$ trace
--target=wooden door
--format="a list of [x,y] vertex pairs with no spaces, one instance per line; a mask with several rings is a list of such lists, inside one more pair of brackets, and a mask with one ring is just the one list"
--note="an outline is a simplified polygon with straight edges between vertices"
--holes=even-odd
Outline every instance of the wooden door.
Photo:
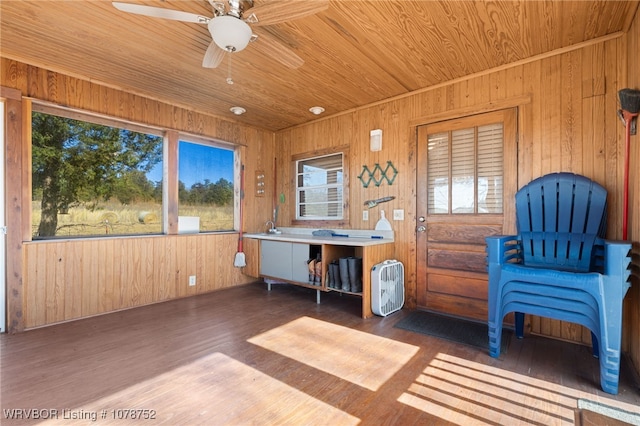
[[487,285],[485,236],[505,234],[505,223],[514,223],[513,197],[517,188],[516,178],[517,152],[517,112],[514,108],[429,124],[418,127],[417,218],[417,302],[418,308],[485,321],[487,317]]

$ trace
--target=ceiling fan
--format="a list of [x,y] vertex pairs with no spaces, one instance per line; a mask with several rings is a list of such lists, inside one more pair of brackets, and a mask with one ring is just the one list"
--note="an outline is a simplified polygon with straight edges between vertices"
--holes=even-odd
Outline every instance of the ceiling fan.
[[254,7],[253,0],[208,0],[213,9],[213,17],[204,16],[193,13],[170,9],[113,1],[113,6],[121,11],[153,17],[207,25],[212,38],[203,58],[202,66],[208,68],[216,68],[223,60],[225,53],[232,53],[241,51],[251,42],[259,38],[262,50],[286,66],[294,69],[300,67],[304,62],[300,57],[287,47],[265,32],[259,35],[254,34],[250,24],[256,27],[270,25],[300,18],[320,12],[328,8],[329,0],[286,1],[282,0],[276,0]]

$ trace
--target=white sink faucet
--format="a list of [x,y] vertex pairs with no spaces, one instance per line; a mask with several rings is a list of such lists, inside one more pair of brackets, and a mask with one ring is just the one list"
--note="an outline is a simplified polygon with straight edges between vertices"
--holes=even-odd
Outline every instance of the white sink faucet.
[[265,223],[268,227],[270,224],[270,226],[267,232],[275,234],[275,233],[279,233],[281,232],[277,230],[273,221],[269,220]]

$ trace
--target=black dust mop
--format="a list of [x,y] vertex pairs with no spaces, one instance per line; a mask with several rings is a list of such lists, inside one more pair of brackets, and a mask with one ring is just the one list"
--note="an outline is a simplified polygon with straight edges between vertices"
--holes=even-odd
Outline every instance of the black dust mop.
[[621,108],[619,112],[625,124],[625,156],[624,179],[623,221],[622,234],[622,239],[627,241],[628,233],[628,205],[629,183],[630,138],[632,131],[632,127],[635,123],[634,120],[638,115],[640,111],[640,90],[630,89],[626,88],[618,91]]

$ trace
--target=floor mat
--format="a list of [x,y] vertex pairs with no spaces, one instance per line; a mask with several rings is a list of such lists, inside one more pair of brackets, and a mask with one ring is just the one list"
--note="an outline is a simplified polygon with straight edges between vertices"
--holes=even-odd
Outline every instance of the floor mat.
[[[488,351],[489,347],[488,342],[488,324],[465,320],[423,311],[412,311],[405,317],[396,323],[394,327],[403,329],[443,339],[484,349]],[[507,329],[503,329],[501,345],[501,353],[505,353],[512,335],[512,330]]]
[[600,425],[607,424],[612,426],[621,425],[640,425],[640,413],[634,413],[597,402],[584,399],[578,399],[578,408],[576,412],[576,425]]

